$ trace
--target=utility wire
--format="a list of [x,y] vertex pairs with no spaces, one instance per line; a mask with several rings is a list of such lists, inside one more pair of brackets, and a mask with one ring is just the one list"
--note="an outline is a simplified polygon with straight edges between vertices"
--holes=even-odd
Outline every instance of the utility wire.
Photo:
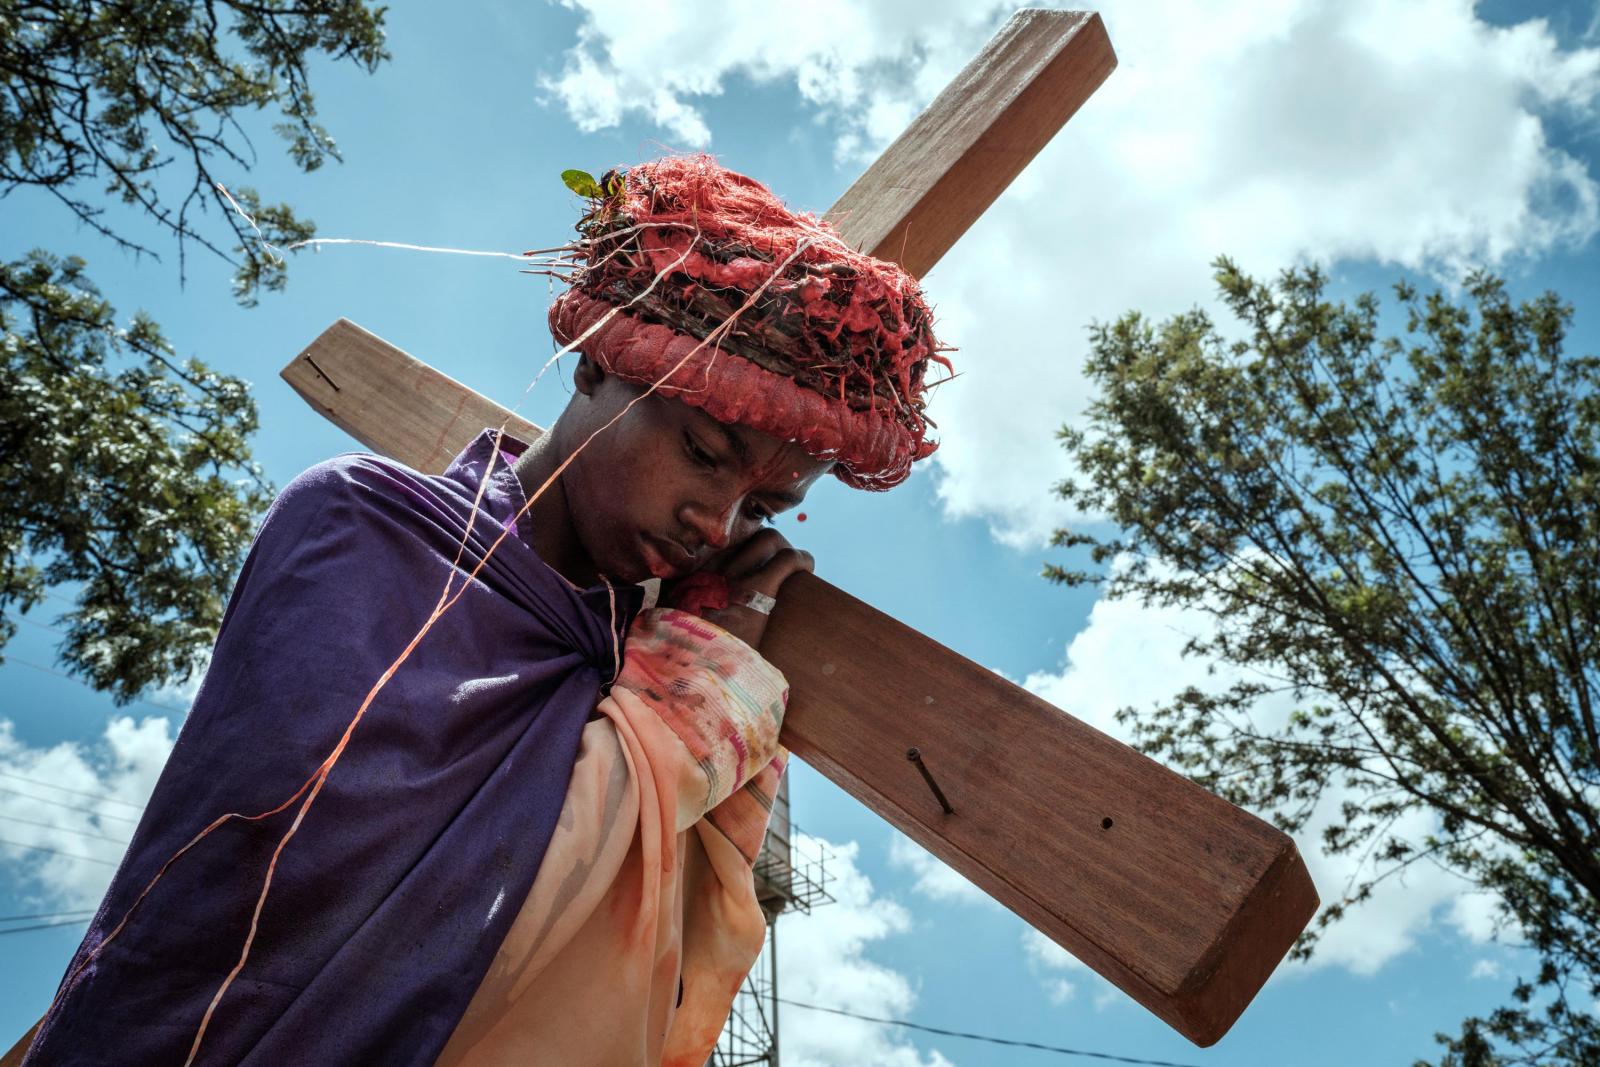
[[2,786],[0,786],[0,793],[4,793],[69,810],[77,811],[95,816],[102,819],[109,819],[136,825],[139,820],[122,816],[118,816],[101,813],[93,809],[70,804],[49,798],[35,796]]
[[56,927],[82,924],[91,921],[92,916],[83,918],[58,921],[5,929],[0,929],[0,936]]
[[1198,1067],[1198,1065],[1178,1063],[1170,1061],[1132,1057],[1102,1052],[1075,1049],[1032,1042],[937,1028],[908,1021],[870,1016],[842,1009],[810,1004],[779,997],[778,1002],[788,1005],[881,1024],[892,1025],[939,1035],[983,1042],[1004,1046],[1025,1048],[1127,1064],[1142,1065],[1146,1067]]
[[0,776],[28,783],[107,802],[118,804],[133,808],[137,811],[143,811],[142,805],[117,798],[105,793],[74,789],[0,770]]
[[114,867],[119,866],[115,862],[63,851],[45,846],[27,844],[4,839],[0,839],[0,845],[34,850]]
[[85,908],[47,913],[40,913],[0,916],[0,923],[47,919],[54,919],[71,916],[93,915],[95,909]]
[[42,828],[49,829],[85,837],[126,845],[128,842],[124,839],[98,834],[50,823],[39,822],[8,815],[0,814],[1,820]]
[[[96,692],[100,692],[90,683],[69,673],[36,663],[18,656],[7,655],[5,663],[14,663],[82,685]],[[135,698],[132,702],[146,705],[170,713],[187,716],[189,709],[153,701],[147,698]]]

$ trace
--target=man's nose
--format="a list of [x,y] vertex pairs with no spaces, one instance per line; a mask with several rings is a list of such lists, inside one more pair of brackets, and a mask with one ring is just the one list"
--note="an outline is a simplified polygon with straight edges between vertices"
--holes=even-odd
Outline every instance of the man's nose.
[[695,503],[684,506],[683,519],[700,538],[704,544],[714,551],[718,551],[728,546],[731,540],[739,504],[736,499],[725,504]]

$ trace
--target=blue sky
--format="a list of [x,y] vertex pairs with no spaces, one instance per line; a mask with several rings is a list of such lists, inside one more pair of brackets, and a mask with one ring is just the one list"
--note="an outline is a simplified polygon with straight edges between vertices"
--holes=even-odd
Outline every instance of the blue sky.
[[[1518,295],[1554,288],[1579,304],[1573,349],[1599,349],[1600,230],[1600,36],[1593,4],[1305,3],[1114,4],[1104,11],[1122,68],[926,282],[963,377],[940,393],[934,411],[947,441],[937,460],[886,497],[819,485],[788,535],[815,552],[823,576],[974,659],[1008,674],[1104,729],[1118,706],[1147,707],[1205,673],[1176,655],[1193,618],[1110,603],[1042,582],[1043,536],[1064,518],[1048,487],[1067,471],[1050,433],[1079,414],[1087,394],[1078,375],[1088,323],[1135,308],[1160,315],[1211,301],[1208,260],[1222,252],[1265,274],[1309,256],[1326,265],[1343,295],[1408,277],[1446,285],[1472,264],[1503,270]],[[347,160],[308,177],[293,171],[259,122],[260,166],[225,179],[297,205],[325,235],[514,252],[563,240],[579,207],[557,178],[569,166],[598,171],[677,148],[711,148],[728,165],[766,180],[794,206],[822,211],[1004,19],[1005,7],[925,0],[870,5],[661,5],[404,5],[389,13],[390,62],[374,76],[319,64],[316,99]],[[793,998],[949,1028],[1202,1065],[1405,1063],[1432,1052],[1432,1034],[1501,1002],[1524,959],[1487,939],[1486,903],[1444,872],[1420,872],[1347,920],[1318,965],[1284,967],[1220,1045],[1201,1051],[1060,955],[816,774],[799,766],[792,781],[796,821],[834,848],[839,903],[780,925],[782,984]],[[288,291],[246,311],[231,303],[225,266],[195,256],[181,288],[173,249],[161,263],[125,257],[40,198],[17,194],[3,204],[0,255],[38,246],[80,254],[121,313],[150,311],[179,349],[254,382],[263,422],[254,450],[275,483],[351,445],[277,379],[277,370],[334,318],[345,315],[487,394],[514,399],[552,349],[543,321],[549,287],[504,261],[346,247],[295,257]],[[56,674],[50,604],[23,624],[0,671],[0,771],[140,802],[181,719],[182,693],[162,693],[123,708]],[[785,1010],[786,1063],[1043,1064],[1066,1059]],[[101,817],[17,798],[73,795],[0,777],[0,815],[50,821],[73,832],[0,822],[0,836],[111,860],[131,808],[88,803]],[[0,1046],[45,1007],[82,927],[0,936]],[[0,847],[0,916],[93,905],[111,866]],[[567,396],[562,381],[548,376],[522,411],[547,426]],[[1307,853],[1328,899],[1352,870]]]

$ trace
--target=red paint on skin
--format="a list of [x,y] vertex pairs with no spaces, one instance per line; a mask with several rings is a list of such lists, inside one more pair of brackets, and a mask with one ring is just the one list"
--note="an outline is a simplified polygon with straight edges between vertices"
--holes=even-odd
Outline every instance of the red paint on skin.
[[723,575],[701,570],[694,573],[680,582],[674,593],[673,602],[679,610],[702,615],[708,610],[718,610],[727,608],[729,603],[729,584]]
[[[794,458],[784,454],[784,450],[780,449],[768,458],[765,463],[750,467],[750,482],[752,488],[777,477],[777,473],[781,468],[782,460]],[[792,473],[790,477],[798,479],[798,473]]]

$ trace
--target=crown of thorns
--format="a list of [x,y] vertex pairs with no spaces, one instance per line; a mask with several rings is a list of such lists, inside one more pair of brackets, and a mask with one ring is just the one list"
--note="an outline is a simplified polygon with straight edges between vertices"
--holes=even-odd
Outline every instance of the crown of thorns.
[[932,316],[915,279],[897,265],[852,250],[829,225],[808,214],[793,214],[766,187],[703,156],[663,158],[595,179],[568,171],[568,184],[590,197],[590,209],[579,222],[572,285],[550,307],[549,321],[557,341],[580,350],[610,372],[701,408],[719,421],[743,424],[804,447],[814,457],[835,460],[834,474],[853,487],[882,490],[904,481],[912,464],[937,449],[924,410],[929,362],[951,368],[931,330]]

